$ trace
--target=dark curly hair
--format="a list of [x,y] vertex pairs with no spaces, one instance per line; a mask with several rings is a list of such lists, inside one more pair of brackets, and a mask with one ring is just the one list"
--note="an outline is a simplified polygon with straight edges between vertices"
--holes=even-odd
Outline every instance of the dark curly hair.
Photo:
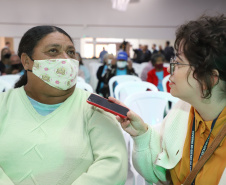
[[[201,90],[203,98],[207,99],[211,97],[212,93],[212,89],[214,85],[212,79],[213,74],[213,70],[216,69],[219,73],[219,78],[225,82],[226,82],[226,18],[224,15],[220,15],[212,17],[203,15],[195,21],[191,21],[179,27],[176,32],[176,39],[174,47],[178,52],[181,42],[183,46],[183,52],[185,56],[194,69],[193,77],[197,80],[200,85]],[[204,91],[204,85],[206,88]]]

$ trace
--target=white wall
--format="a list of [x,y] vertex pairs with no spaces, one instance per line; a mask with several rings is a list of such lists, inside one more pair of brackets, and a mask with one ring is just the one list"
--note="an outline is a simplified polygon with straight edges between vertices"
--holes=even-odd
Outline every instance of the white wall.
[[0,36],[11,37],[16,38],[15,47],[18,42],[25,31],[36,25],[45,24],[50,24],[60,26],[71,35],[73,39],[77,40],[77,39],[85,36],[92,37],[117,38],[127,38],[165,40],[174,40],[175,30],[177,26],[188,20],[196,18],[205,12],[212,14],[216,12],[221,13],[226,13],[226,0],[141,0],[137,3],[130,3],[126,12],[120,12],[111,8],[111,0],[18,0],[0,0],[1,9],[0,14]]

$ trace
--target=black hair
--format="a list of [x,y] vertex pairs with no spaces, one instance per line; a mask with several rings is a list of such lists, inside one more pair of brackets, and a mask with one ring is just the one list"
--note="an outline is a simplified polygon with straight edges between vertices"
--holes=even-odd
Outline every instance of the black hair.
[[163,61],[165,61],[165,59],[164,55],[160,53],[155,53],[157,54],[153,54],[151,57],[151,60],[153,67],[156,63],[158,58],[162,58]]
[[6,47],[2,49],[1,52],[1,60],[4,60],[5,59],[3,53],[6,49],[7,50],[10,52],[11,55],[11,52],[9,48],[7,47]]
[[82,59],[82,58],[79,52],[76,52],[76,55],[77,53],[79,57],[78,62],[79,60],[79,65],[84,65]]
[[[62,29],[58,27],[54,26],[45,25],[41,26],[37,26],[30,29],[24,34],[19,44],[18,51],[18,56],[21,58],[22,53],[26,53],[31,59],[34,51],[34,48],[38,45],[39,41],[47,35],[54,32],[59,32],[65,35],[73,42],[72,38]],[[15,88],[20,87],[27,84],[27,71],[25,71],[23,76],[21,76],[20,80],[15,84]]]
[[124,51],[126,51],[126,47],[128,43],[127,41],[123,41],[120,46],[120,50],[121,49]]
[[[179,27],[176,34],[175,48],[177,52],[181,43],[183,46],[183,52],[185,56],[188,60],[191,65],[194,69],[193,77],[197,80],[200,85],[202,97],[207,99],[211,97],[211,93],[214,83],[212,79],[213,73],[215,69],[219,72],[219,78],[225,82],[226,82],[226,17],[223,15],[214,16],[212,17],[203,15],[198,19],[194,21],[191,21]],[[206,88],[204,91],[204,86]]]

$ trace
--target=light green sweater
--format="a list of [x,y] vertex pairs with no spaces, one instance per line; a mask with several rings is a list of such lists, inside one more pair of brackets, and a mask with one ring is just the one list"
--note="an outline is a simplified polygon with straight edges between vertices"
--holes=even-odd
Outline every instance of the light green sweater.
[[103,111],[86,103],[86,100],[90,93],[77,88],[72,95],[58,108],[53,112],[46,116],[42,116],[36,112],[28,99],[23,87],[20,88],[11,90],[5,93],[0,93],[0,184],[3,185],[100,185],[123,185],[127,177],[127,164],[128,164],[126,147],[122,133],[117,121],[113,115]]

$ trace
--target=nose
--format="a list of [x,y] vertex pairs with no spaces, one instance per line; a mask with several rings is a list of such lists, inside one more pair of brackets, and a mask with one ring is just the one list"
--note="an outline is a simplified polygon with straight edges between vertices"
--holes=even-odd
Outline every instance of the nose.
[[62,56],[62,58],[67,59],[71,58],[70,57],[65,51],[63,51]]

